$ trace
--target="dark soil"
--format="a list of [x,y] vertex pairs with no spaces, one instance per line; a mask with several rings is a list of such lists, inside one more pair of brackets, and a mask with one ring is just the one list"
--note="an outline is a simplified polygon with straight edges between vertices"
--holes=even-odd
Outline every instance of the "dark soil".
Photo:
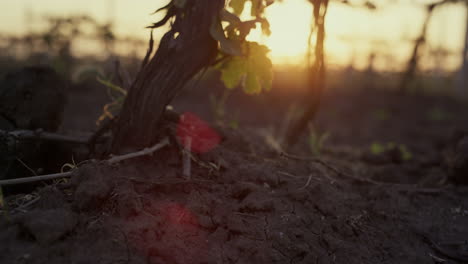
[[[112,166],[104,162],[87,162],[75,171],[70,181],[55,182],[30,194],[7,197],[8,210],[4,209],[0,224],[0,263],[468,263],[468,188],[464,184],[467,180],[468,110],[465,104],[446,97],[422,95],[400,96],[386,91],[331,91],[326,94],[315,130],[330,133],[319,158],[311,156],[306,135],[292,151],[296,156],[279,154],[274,150],[275,136],[281,133],[289,103],[295,98],[280,90],[263,97],[247,97],[235,92],[228,102],[226,120],[237,118],[240,125],[238,129],[216,126],[223,139],[220,145],[208,153],[194,154],[190,180],[183,176],[182,155],[176,146],[166,147],[153,155],[126,161]],[[191,111],[214,123],[209,107],[206,91],[191,94],[191,101],[176,101],[176,109]],[[75,111],[65,110],[65,124],[74,130],[81,121],[85,131],[97,116],[91,116],[91,106],[86,109],[90,114],[84,116]],[[378,154],[369,149],[374,142],[387,147]],[[70,104],[79,106],[78,98],[90,99],[83,96],[72,97]],[[410,155],[405,156],[402,145]]]

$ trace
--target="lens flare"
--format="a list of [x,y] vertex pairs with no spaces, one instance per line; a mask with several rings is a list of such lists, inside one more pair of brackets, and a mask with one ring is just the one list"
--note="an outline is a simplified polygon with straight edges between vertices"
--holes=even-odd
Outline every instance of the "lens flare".
[[154,201],[146,210],[146,214],[140,214],[129,222],[127,226],[132,228],[128,235],[130,243],[135,250],[147,258],[147,263],[198,263],[198,261],[208,256],[207,231],[200,227],[198,216],[187,206],[181,203],[173,201]]
[[187,149],[193,152],[198,153],[205,153],[210,151],[214,149],[221,142],[221,138],[218,132],[209,126],[209,124],[194,114],[189,112],[187,112],[181,115],[179,123],[177,127],[177,137],[180,143]]

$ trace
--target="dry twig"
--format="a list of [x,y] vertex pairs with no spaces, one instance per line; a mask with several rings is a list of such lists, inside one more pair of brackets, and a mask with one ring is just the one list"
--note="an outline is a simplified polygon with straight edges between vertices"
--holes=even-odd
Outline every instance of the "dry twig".
[[37,176],[21,178],[2,180],[0,182],[0,186],[13,185],[41,181],[58,179],[63,178],[67,178],[71,177],[72,173],[71,171],[68,172],[52,174]]
[[343,172],[321,159],[309,157],[301,157],[286,153],[282,152],[281,155],[287,158],[295,160],[306,161],[317,163],[332,171],[338,175],[351,179],[355,181],[363,183],[376,184],[381,184],[378,182],[374,181],[370,179],[366,179],[357,177]]
[[306,189],[310,184],[313,177],[312,175],[309,175],[308,179],[305,185],[298,189]]
[[28,170],[35,176],[38,176],[36,172],[24,162],[20,159],[20,158],[16,157],[16,160]]
[[143,149],[143,150],[135,152],[117,156],[114,156],[106,161],[110,164],[121,162],[121,161],[134,158],[148,155],[152,154],[158,150],[166,146],[170,143],[168,138],[167,137],[163,139],[163,140],[152,147]]
[[[323,166],[332,171],[338,175],[345,177],[357,182],[375,185],[380,186],[390,186],[395,188],[395,190],[402,192],[423,194],[428,195],[437,195],[445,191],[447,189],[442,187],[438,188],[424,188],[418,185],[412,184],[389,183],[385,182],[381,182],[375,181],[371,179],[360,178],[343,172],[326,162],[322,160],[317,158],[307,157],[301,157],[282,152],[281,155],[287,158],[295,160],[304,161],[308,161],[317,163]],[[334,179],[330,179],[333,183]]]
[[47,132],[40,130],[33,131],[31,130],[20,130],[10,131],[0,130],[0,135],[8,136],[13,137],[17,139],[40,139],[44,140],[64,142],[80,144],[88,144],[88,138],[75,137],[63,135]]
[[186,144],[185,148],[183,151],[183,174],[187,179],[191,179],[191,157],[190,153],[192,146],[192,139],[191,137],[187,137],[185,142]]
[[[58,179],[71,177],[73,171],[69,171],[67,172],[52,174],[37,176],[22,178],[3,180],[0,181],[0,186],[28,183],[41,181]],[[162,141],[150,148],[146,148],[140,151],[119,156],[115,156],[105,161],[111,164],[121,162],[121,161],[133,158],[152,154],[153,153],[167,145],[169,145],[168,137],[162,140]]]

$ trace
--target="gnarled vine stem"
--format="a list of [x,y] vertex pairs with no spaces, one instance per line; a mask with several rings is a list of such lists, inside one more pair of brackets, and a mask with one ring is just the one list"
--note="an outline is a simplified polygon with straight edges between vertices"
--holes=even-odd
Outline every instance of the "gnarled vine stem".
[[163,113],[166,107],[192,77],[202,69],[208,66],[215,60],[218,49],[218,43],[210,34],[210,29],[214,18],[218,17],[220,11],[224,8],[225,0],[187,0],[183,6],[172,6],[166,11],[170,13],[170,18],[165,21],[172,21],[171,29],[163,36],[156,52],[141,69],[130,89],[118,119],[117,124],[113,132],[112,153],[122,153],[152,145],[160,139],[162,130],[161,123]]

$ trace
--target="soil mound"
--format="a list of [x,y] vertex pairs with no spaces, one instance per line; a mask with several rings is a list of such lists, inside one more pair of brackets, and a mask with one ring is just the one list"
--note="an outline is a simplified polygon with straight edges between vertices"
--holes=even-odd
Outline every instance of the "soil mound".
[[[34,203],[24,201],[24,197],[9,197],[10,210],[3,218],[0,227],[0,263],[297,263],[438,263],[461,263],[468,260],[465,247],[468,234],[468,190],[462,187],[424,188],[412,184],[379,183],[363,178],[349,177],[348,173],[356,172],[358,167],[346,165],[333,153],[326,154],[321,160],[288,156],[276,154],[258,141],[250,143],[257,153],[232,147],[232,142],[246,137],[226,132],[227,138],[213,153],[200,155],[192,159],[191,177],[187,179],[183,174],[181,157],[176,147],[167,147],[150,156],[124,162],[118,165],[109,165],[104,162],[86,164],[76,170],[70,182],[52,185],[43,189],[30,198]],[[359,163],[360,155],[355,155],[354,163]]]

